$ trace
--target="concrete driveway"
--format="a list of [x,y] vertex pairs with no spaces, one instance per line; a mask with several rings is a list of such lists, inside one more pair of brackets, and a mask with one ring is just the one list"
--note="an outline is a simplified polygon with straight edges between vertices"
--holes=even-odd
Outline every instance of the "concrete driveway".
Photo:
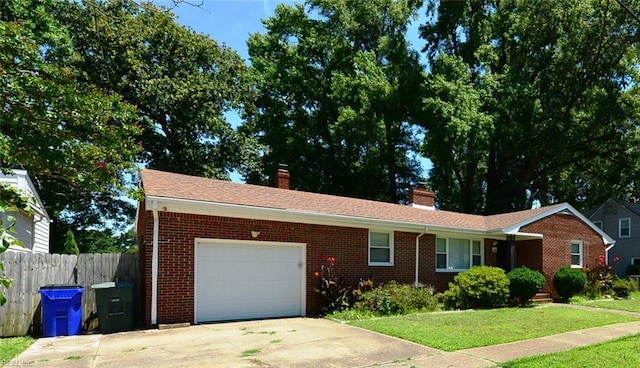
[[147,330],[104,335],[100,334],[40,339],[11,363],[38,367],[226,367],[364,367],[381,364],[396,365],[402,362],[410,367],[412,358],[439,355],[441,351],[402,340],[324,319],[297,318],[211,324],[164,330]]

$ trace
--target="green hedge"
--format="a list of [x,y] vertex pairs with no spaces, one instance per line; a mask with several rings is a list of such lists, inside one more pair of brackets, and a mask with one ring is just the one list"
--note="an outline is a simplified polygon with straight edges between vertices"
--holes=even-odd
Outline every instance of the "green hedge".
[[502,306],[507,303],[509,295],[509,279],[502,268],[487,266],[478,266],[462,272],[455,276],[453,282],[449,283],[449,289],[440,295],[446,309],[494,308]]
[[586,274],[580,269],[563,266],[554,274],[553,282],[557,293],[563,299],[567,299],[583,291],[585,287],[587,280]]
[[637,282],[634,280],[626,278],[627,279],[615,279],[612,284],[612,289],[617,297],[622,298],[627,298],[631,292],[637,291],[638,287]]
[[545,280],[544,276],[540,272],[530,269],[525,266],[522,266],[514,269],[507,274],[510,282],[509,288],[510,292],[510,296],[512,300],[517,300],[519,304],[524,305],[544,286]]

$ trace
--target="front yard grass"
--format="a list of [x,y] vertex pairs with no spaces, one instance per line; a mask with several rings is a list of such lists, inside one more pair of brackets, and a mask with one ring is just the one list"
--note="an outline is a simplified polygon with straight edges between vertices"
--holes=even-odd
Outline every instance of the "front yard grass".
[[453,351],[475,347],[486,346],[546,336],[576,330],[638,320],[637,318],[607,312],[579,310],[563,307],[542,307],[529,308],[510,308],[472,311],[430,313],[352,321],[350,324],[446,351]]
[[573,298],[571,302],[574,304],[600,308],[620,310],[635,312],[640,312],[640,292],[634,292],[629,295],[629,298],[625,299],[601,299],[591,300],[580,298]]
[[23,337],[0,338],[0,366],[3,362],[7,363],[17,356],[29,347],[35,340],[32,337],[26,336]]
[[549,367],[560,368],[566,368],[581,367],[588,368],[629,367],[640,366],[640,335],[634,335],[611,341],[573,349],[568,351],[537,356],[521,358],[506,362],[500,365],[500,367],[511,368],[518,368],[522,367],[531,368],[545,368]]

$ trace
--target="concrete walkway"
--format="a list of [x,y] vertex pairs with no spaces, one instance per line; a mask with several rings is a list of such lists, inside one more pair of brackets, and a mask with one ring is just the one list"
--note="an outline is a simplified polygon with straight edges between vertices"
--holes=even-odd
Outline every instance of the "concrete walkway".
[[[40,339],[7,366],[26,364],[35,367],[144,367],[152,366],[183,367],[308,367],[428,367],[433,368],[456,367],[490,367],[512,359],[561,351],[640,333],[640,321],[610,325],[504,344],[447,352],[442,351],[362,329],[321,319],[294,318],[288,319],[200,325],[170,330],[146,330],[104,335],[98,334]],[[602,311],[624,314],[640,318],[640,313],[606,310]],[[562,304],[558,306],[593,310],[594,308]]]

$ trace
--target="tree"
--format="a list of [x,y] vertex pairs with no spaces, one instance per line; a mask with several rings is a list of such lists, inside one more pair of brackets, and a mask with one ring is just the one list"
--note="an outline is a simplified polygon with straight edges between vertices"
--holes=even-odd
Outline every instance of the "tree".
[[236,52],[204,35],[199,34],[176,23],[173,13],[149,3],[138,3],[126,0],[100,1],[87,0],[82,2],[65,2],[60,10],[60,15],[71,32],[75,49],[79,56],[73,65],[82,72],[83,81],[109,93],[118,93],[128,102],[136,106],[138,119],[142,132],[140,138],[142,153],[139,159],[146,167],[194,175],[227,179],[231,170],[259,171],[256,144],[252,139],[237,133],[225,118],[226,113],[241,106],[242,102],[250,93],[246,83],[247,67]]
[[[535,200],[544,204],[568,200],[584,210],[610,196],[623,197],[639,187],[637,182],[639,150],[637,130],[638,116],[638,23],[614,1],[506,1],[440,2],[433,0],[427,4],[427,22],[421,29],[432,70],[426,85],[425,110],[428,117],[424,123],[428,132],[422,150],[435,164],[430,177],[443,207],[487,214],[530,208]],[[640,2],[633,1],[630,8],[640,8]]]
[[122,233],[119,229],[117,233],[112,228],[96,229],[98,228],[81,229],[77,229],[73,231],[74,236],[80,253],[111,253],[136,252],[136,237],[134,228],[130,227],[128,231]]
[[492,96],[484,89],[491,82],[490,76],[474,85],[472,81],[474,77],[464,62],[457,56],[440,55],[433,63],[430,75],[426,82],[424,104],[429,130],[421,147],[434,164],[430,174],[430,184],[437,190],[439,208],[470,213],[483,212],[483,188],[487,173],[486,154],[490,145],[490,139],[493,134],[493,117],[483,109],[487,99]]
[[28,170],[47,209],[57,225],[61,219],[78,227],[101,223],[107,218],[119,220],[128,215],[119,196],[125,188],[127,176],[135,170],[134,162],[139,150],[135,137],[140,133],[135,118],[135,109],[115,94],[101,92],[92,85],[81,81],[80,76],[72,65],[77,58],[69,32],[59,21],[60,0],[17,0],[8,2],[0,2],[0,152],[0,161],[3,168],[22,168]]
[[78,255],[80,252],[73,233],[72,230],[68,230],[66,234],[64,247],[63,254],[73,254]]
[[[270,149],[263,154],[263,166],[268,173],[275,173],[278,163],[287,163],[292,174],[291,185],[298,189],[396,202],[404,197],[409,183],[417,181],[421,170],[415,158],[416,144],[412,124],[419,109],[417,94],[422,78],[422,71],[416,52],[411,50],[405,38],[407,26],[415,16],[421,2],[381,0],[364,2],[341,0],[311,0],[302,5],[276,7],[274,16],[265,21],[266,34],[252,34],[248,42],[256,100],[244,110],[248,121],[242,127]],[[251,175],[246,178],[251,182],[260,182],[265,178]]]

